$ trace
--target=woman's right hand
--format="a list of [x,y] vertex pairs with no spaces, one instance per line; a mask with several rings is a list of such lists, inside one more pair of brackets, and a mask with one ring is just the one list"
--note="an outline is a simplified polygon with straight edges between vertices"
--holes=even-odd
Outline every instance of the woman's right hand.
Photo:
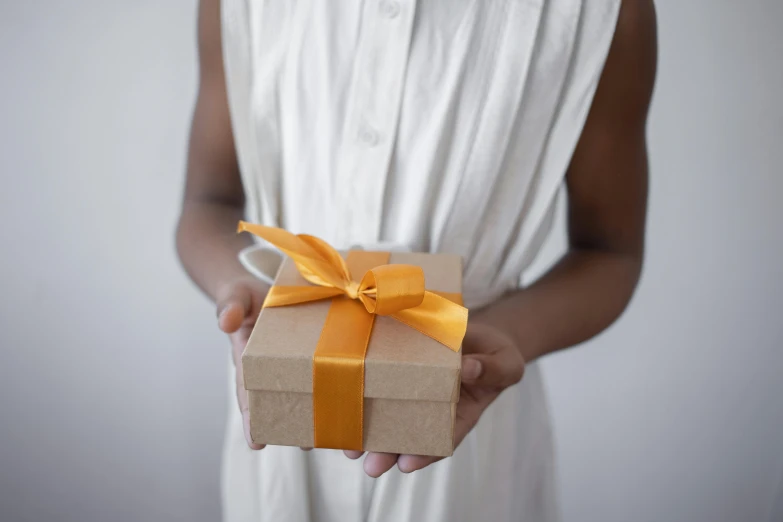
[[263,445],[253,444],[250,433],[248,395],[244,385],[241,357],[261,309],[262,304],[269,289],[268,285],[252,277],[248,276],[223,285],[217,294],[217,316],[220,329],[229,335],[236,374],[236,396],[242,418],[244,434],[249,447],[254,450],[262,449]]

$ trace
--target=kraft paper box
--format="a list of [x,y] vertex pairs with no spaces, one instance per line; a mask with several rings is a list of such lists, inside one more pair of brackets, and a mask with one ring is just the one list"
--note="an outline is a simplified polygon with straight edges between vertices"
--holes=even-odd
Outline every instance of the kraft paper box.
[[[410,327],[390,317],[377,315],[368,345],[365,361],[363,429],[363,450],[369,451],[436,456],[449,456],[453,453],[455,416],[460,387],[461,352],[456,352]],[[248,391],[251,435],[254,443],[306,447],[313,447],[313,357],[331,302],[325,301],[262,309],[242,357],[245,387]],[[453,255],[392,252],[388,263],[418,265],[424,270],[426,289],[437,292],[462,293],[462,258]],[[279,286],[305,286],[309,284],[300,274],[292,260],[286,257],[274,283]]]

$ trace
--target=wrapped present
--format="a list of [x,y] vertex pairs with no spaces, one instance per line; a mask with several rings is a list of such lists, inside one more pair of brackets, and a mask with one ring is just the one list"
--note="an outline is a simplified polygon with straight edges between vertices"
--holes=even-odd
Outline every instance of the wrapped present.
[[245,387],[249,398],[251,436],[254,443],[306,447],[344,449],[437,456],[450,456],[454,448],[454,423],[460,387],[461,345],[467,326],[467,309],[461,306],[462,258],[453,255],[353,250],[341,254],[318,238],[242,222],[238,229],[254,233],[287,254],[262,309],[242,357]]

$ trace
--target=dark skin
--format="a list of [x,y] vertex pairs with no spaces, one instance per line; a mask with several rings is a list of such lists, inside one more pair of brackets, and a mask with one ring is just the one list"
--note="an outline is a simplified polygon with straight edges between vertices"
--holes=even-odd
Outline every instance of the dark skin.
[[[463,348],[462,392],[458,406],[455,440],[459,444],[498,395],[523,377],[525,364],[549,353],[580,344],[604,330],[618,318],[631,299],[639,278],[643,261],[648,175],[646,122],[655,79],[657,55],[656,19],[653,0],[625,0],[622,5],[613,42],[585,125],[567,172],[569,250],[546,274],[529,287],[512,292],[483,309],[472,312]],[[188,167],[183,208],[177,233],[177,248],[185,269],[200,288],[216,302],[219,327],[230,336],[237,372],[237,396],[250,448],[262,449],[249,441],[246,393],[243,388],[240,356],[268,288],[253,278],[237,262],[238,251],[251,243],[248,236],[235,234],[237,221],[243,217],[245,199],[236,158],[228,108],[220,42],[219,0],[201,0],[199,16],[200,87],[191,130]],[[370,476],[378,477],[396,465],[404,472],[412,472],[440,460],[433,457],[371,453],[365,458],[364,469]],[[359,458],[359,452],[345,452],[351,458]]]

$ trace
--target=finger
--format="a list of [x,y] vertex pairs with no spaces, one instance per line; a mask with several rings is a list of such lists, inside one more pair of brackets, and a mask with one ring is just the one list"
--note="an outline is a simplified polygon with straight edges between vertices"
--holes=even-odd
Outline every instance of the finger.
[[257,444],[252,441],[250,430],[249,416],[247,412],[243,412],[242,417],[244,434],[248,445],[251,450],[260,450],[264,448],[264,445]]
[[463,357],[462,366],[462,382],[475,382],[479,378],[483,371],[483,367],[481,361],[475,357]]
[[465,393],[461,394],[459,402],[457,406],[454,430],[454,448],[458,447],[472,430],[474,429],[488,403],[484,397],[478,400]]
[[430,457],[414,455],[400,455],[397,462],[397,465],[401,472],[406,473],[411,473],[424,468],[442,459],[442,457]]
[[364,453],[363,451],[345,450],[344,451],[345,456],[349,458],[350,459],[355,460],[361,457]]
[[242,325],[245,318],[251,313],[253,304],[252,293],[248,287],[240,286],[227,291],[224,295],[218,298],[217,303],[217,310],[218,322],[220,329],[227,333],[232,333],[238,330]]
[[300,449],[303,451],[310,451],[314,448],[308,447],[301,447]]
[[463,356],[462,382],[466,384],[482,386],[493,388],[504,388],[518,383],[522,378],[524,370],[524,363],[520,354],[513,348],[499,350],[491,354],[472,354]]
[[367,454],[366,458],[364,460],[363,466],[365,473],[371,477],[375,478],[379,477],[391,469],[397,461],[398,455],[396,454],[371,452]]
[[247,324],[247,320],[239,329],[229,335],[233,350],[235,362],[235,364],[238,364],[238,360],[241,356],[248,342],[253,330],[254,324]]

